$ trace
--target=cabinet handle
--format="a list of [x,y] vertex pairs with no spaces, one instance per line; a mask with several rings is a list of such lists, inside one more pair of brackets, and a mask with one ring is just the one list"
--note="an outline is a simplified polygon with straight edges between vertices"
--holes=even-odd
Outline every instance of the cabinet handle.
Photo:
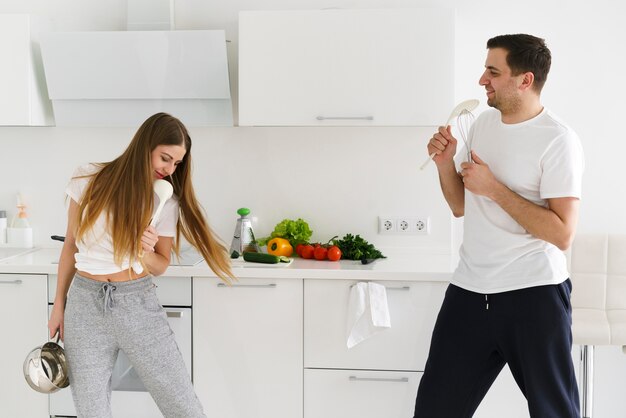
[[166,314],[168,318],[182,318],[183,316],[183,312],[181,311],[166,311]]
[[327,116],[317,116],[316,119],[321,121],[326,120],[372,120],[375,118],[372,116],[363,116],[349,117],[345,117],[337,116],[339,117]]
[[366,381],[387,382],[392,382],[405,383],[409,382],[409,378],[408,377],[396,378],[363,378],[355,376],[349,376],[349,380],[352,381]]
[[[410,290],[410,286],[406,286],[396,287],[385,286],[386,290],[391,290],[404,291],[408,291]],[[353,287],[354,285],[350,286]]]
[[22,284],[22,280],[20,279],[15,279],[17,280],[7,281],[0,281],[0,284]]
[[386,285],[386,290],[393,290],[404,291],[408,291],[410,290],[410,286],[394,287],[387,287]]
[[277,284],[273,283],[269,284],[237,284],[227,285],[223,283],[218,283],[217,286],[222,288],[229,287],[236,288],[234,287],[245,288],[276,288]]

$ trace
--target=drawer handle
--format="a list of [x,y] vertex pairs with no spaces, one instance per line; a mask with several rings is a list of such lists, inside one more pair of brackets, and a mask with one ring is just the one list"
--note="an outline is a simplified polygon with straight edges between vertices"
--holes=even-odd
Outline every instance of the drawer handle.
[[168,318],[182,318],[183,316],[183,312],[181,311],[166,311],[166,314]]
[[410,290],[410,286],[394,287],[387,287],[386,285],[386,290],[393,290],[404,291],[408,291]]
[[343,117],[339,116],[335,117],[331,116],[321,116],[321,115],[316,117],[316,119],[321,121],[326,120],[372,120],[375,118],[372,116]]
[[273,283],[269,284],[237,284],[227,285],[223,283],[219,283],[218,282],[217,287],[225,288],[228,287],[237,288],[235,287],[244,288],[276,288],[277,284]]
[[352,381],[366,381],[387,382],[392,382],[405,383],[409,382],[409,378],[408,377],[396,378],[363,378],[355,376],[349,376],[349,380]]
[[[396,287],[385,286],[386,290],[403,291],[408,291],[410,290],[410,286],[406,286]],[[352,287],[356,286],[354,285],[350,286]]]
[[20,279],[15,279],[17,280],[7,281],[0,281],[0,284],[22,284],[22,280]]

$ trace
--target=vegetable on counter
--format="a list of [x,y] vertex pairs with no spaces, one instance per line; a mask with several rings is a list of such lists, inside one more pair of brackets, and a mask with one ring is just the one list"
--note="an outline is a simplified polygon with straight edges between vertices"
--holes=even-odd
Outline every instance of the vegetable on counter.
[[293,248],[287,239],[283,238],[275,237],[277,238],[273,238],[267,242],[267,252],[272,255],[290,257],[293,252]]
[[335,236],[326,244],[317,243],[313,244],[305,243],[297,245],[296,250],[297,254],[302,258],[307,259],[338,261],[342,258],[342,251],[335,245],[331,245],[331,241],[338,237]]
[[327,256],[328,250],[326,247],[319,245],[321,246],[317,246],[314,250],[314,258],[317,260],[323,260],[327,259]]
[[287,263],[291,261],[288,257],[282,256],[273,255],[264,253],[250,252],[243,252],[243,260],[250,262],[254,262],[270,264],[276,264],[280,262]]
[[341,259],[342,257],[342,252],[338,246],[334,245],[333,245],[328,248],[327,256],[328,260],[333,261],[337,261]]
[[333,239],[332,242],[340,249],[343,259],[354,260],[371,259],[386,258],[374,245],[369,243],[359,235],[354,236],[351,234],[347,234],[341,239]]
[[283,238],[289,241],[289,242],[292,247],[296,247],[300,243],[307,243],[314,232],[309,227],[308,223],[299,217],[297,220],[285,219],[276,225],[273,232],[267,237],[261,238],[257,240],[258,246],[264,246],[273,238]]
[[299,254],[302,258],[307,259],[312,259],[314,255],[314,253],[315,247],[310,244],[303,244],[302,246]]

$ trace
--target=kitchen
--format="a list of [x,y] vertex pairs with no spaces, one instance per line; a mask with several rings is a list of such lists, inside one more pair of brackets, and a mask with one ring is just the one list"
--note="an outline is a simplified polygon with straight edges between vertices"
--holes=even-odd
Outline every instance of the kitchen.
[[[238,127],[238,15],[243,10],[296,10],[291,2],[267,1],[261,6],[255,1],[234,1],[222,5],[197,0],[174,2],[176,29],[222,29],[226,31],[231,92],[235,122],[233,127],[191,127],[195,154],[194,179],[199,197],[217,233],[229,242],[239,206],[250,207],[256,219],[255,233],[268,233],[281,219],[301,217],[308,221],[319,241],[350,232],[358,233],[397,258],[409,259],[415,254],[453,257],[460,224],[452,221],[441,195],[434,166],[419,172],[432,127]],[[619,98],[625,94],[623,85],[615,82],[626,58],[617,53],[626,34],[620,22],[625,7],[612,0],[548,4],[534,0],[512,15],[501,3],[489,0],[469,4],[459,1],[429,2],[427,1],[358,1],[299,2],[296,9],[345,8],[403,8],[437,6],[455,8],[454,100],[477,97],[483,102],[477,111],[485,110],[483,90],[476,84],[484,63],[486,39],[498,33],[530,32],[545,37],[554,54],[552,71],[543,96],[544,103],[575,128],[585,147],[586,165],[579,231],[626,233],[626,199],[619,185],[620,163],[626,147],[613,133],[621,118]],[[0,132],[3,163],[0,169],[0,210],[6,209],[10,217],[15,213],[15,196],[19,191],[25,199],[36,246],[55,246],[47,237],[64,232],[65,206],[63,190],[74,167],[88,161],[113,158],[127,143],[135,128],[0,127]],[[24,13],[51,17],[55,30],[74,31],[125,30],[126,2],[67,1],[61,6],[44,1],[2,2],[0,13]],[[599,417],[614,417],[626,408],[626,402],[619,388],[625,385],[626,359],[619,349],[599,347],[596,352],[596,412]],[[431,218],[430,236],[378,235],[378,216],[388,215],[425,214]]]

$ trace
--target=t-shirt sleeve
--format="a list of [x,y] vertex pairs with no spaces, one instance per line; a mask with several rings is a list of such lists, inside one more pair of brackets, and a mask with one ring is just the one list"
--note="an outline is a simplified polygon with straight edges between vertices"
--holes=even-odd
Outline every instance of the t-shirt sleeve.
[[170,237],[176,237],[176,229],[179,217],[179,203],[177,198],[174,196],[167,200],[163,208],[155,227],[159,236]]
[[545,153],[542,159],[542,174],[540,188],[540,195],[542,199],[565,197],[572,197],[581,198],[582,176],[584,169],[584,157],[581,143],[578,137],[573,131],[569,130],[555,140]]
[[88,164],[79,167],[74,171],[70,180],[66,188],[66,194],[73,200],[77,203],[80,203],[80,199],[82,198],[84,191],[88,184],[91,177],[90,175],[96,172],[97,167],[92,164]]

